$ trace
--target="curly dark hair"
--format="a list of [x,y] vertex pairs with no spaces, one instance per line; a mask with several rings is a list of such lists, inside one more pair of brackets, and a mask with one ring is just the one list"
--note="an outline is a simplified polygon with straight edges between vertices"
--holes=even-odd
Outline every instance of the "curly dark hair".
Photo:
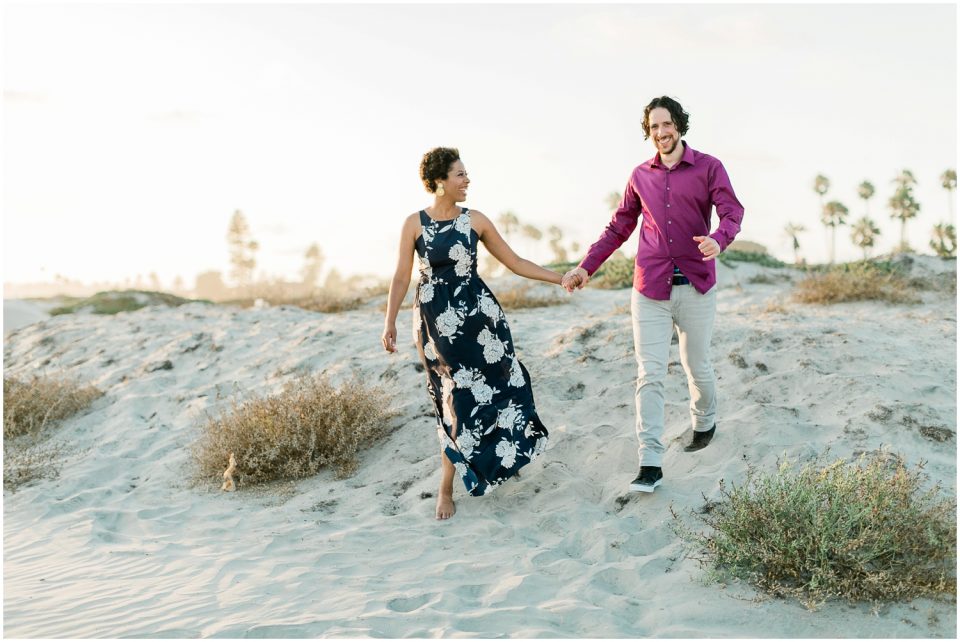
[[653,99],[645,108],[643,118],[642,126],[645,140],[649,139],[650,135],[649,122],[649,115],[652,110],[659,107],[665,108],[670,112],[672,120],[678,131],[681,136],[685,135],[689,128],[689,114],[685,112],[679,102],[667,96],[662,96]]
[[424,154],[420,166],[420,176],[427,191],[431,193],[435,193],[437,186],[436,179],[447,179],[449,169],[452,164],[461,159],[457,148],[437,147]]

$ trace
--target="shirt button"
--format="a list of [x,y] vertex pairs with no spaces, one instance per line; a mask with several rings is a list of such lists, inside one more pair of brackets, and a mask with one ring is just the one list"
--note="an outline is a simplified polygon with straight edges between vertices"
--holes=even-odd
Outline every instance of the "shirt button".
[[669,242],[672,243],[672,239],[669,239]]
[[666,206],[668,209],[670,206],[669,202]]
[[669,219],[668,222],[667,220],[668,224],[672,224],[672,223]]
[[666,189],[669,191],[671,188],[668,186]]

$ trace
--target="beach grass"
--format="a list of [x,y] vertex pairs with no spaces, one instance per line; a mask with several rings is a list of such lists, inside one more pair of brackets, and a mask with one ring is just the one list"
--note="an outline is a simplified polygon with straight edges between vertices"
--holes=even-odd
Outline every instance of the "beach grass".
[[747,263],[754,263],[766,267],[780,268],[786,266],[785,263],[766,253],[762,252],[744,251],[729,248],[718,256],[718,259],[728,267],[733,267],[736,262]]
[[532,294],[533,285],[525,284],[500,291],[495,296],[503,308],[509,310],[544,307],[567,304],[570,301],[562,296],[554,294],[542,295]]
[[201,426],[201,437],[193,444],[192,453],[202,479],[219,479],[228,464],[230,454],[234,453],[237,463],[236,481],[241,487],[281,480],[297,479],[312,476],[325,466],[334,467],[341,478],[351,475],[358,465],[358,453],[386,432],[388,422],[395,414],[391,406],[391,399],[384,388],[355,376],[336,387],[325,375],[302,374],[285,385],[279,394],[254,398],[241,402],[235,397],[228,408]]
[[59,473],[62,460],[68,449],[66,443],[51,439],[52,432],[62,421],[79,413],[90,406],[103,393],[95,387],[84,385],[63,377],[35,376],[31,378],[4,377],[3,414],[4,418],[3,481],[4,489],[14,491],[23,485],[38,479],[56,477]]
[[708,502],[692,516],[710,529],[706,532],[691,530],[673,509],[673,528],[690,549],[689,556],[707,565],[719,577],[728,574],[751,581],[757,588],[777,596],[795,596],[811,609],[832,596],[854,601],[896,601],[922,597],[941,598],[956,594],[956,499],[945,496],[939,484],[928,487],[922,464],[909,468],[897,454],[875,451],[851,461],[839,459],[828,464],[826,452],[803,467],[784,460],[773,474],[751,468],[743,485],[720,485],[721,500]]
[[123,312],[134,311],[147,306],[160,304],[174,307],[198,301],[184,298],[169,293],[137,290],[124,290],[122,291],[107,291],[99,292],[90,297],[78,299],[66,305],[57,307],[50,310],[51,316],[73,313],[83,309],[89,309],[92,313],[108,315]]
[[797,283],[792,297],[798,302],[827,305],[837,303],[861,301],[879,301],[900,304],[918,303],[920,299],[916,293],[917,289],[927,289],[923,282],[917,283],[908,277],[905,269],[898,264],[887,261],[859,261],[809,269],[807,276]]

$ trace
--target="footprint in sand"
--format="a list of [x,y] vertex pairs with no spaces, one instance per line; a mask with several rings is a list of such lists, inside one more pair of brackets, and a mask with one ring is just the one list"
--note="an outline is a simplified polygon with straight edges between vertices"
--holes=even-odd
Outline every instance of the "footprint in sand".
[[414,611],[420,608],[429,602],[435,596],[432,594],[425,594],[423,595],[406,598],[395,598],[388,601],[386,605],[388,609],[395,612],[406,613]]

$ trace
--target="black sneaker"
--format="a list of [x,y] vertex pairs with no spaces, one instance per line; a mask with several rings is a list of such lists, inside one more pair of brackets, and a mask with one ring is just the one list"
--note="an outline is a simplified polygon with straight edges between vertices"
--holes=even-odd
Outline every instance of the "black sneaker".
[[654,492],[654,489],[661,484],[663,478],[661,467],[653,466],[641,466],[639,474],[630,484],[630,490],[644,492]]
[[706,431],[693,431],[693,436],[692,440],[684,449],[685,452],[693,452],[705,448],[711,441],[716,429],[716,423],[712,428]]

